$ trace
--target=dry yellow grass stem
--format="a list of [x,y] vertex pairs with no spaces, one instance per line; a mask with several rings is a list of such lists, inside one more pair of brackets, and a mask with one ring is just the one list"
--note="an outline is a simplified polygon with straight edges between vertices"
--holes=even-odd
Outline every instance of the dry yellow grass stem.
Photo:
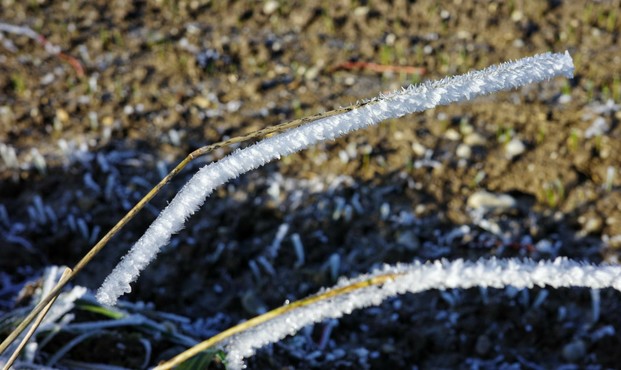
[[[33,324],[20,343],[7,362],[3,368],[3,370],[9,370],[27,343],[43,320],[50,308],[51,308],[57,297],[58,296],[54,296],[48,304],[44,308],[39,314]],[[71,268],[65,268],[65,269],[60,279],[60,281],[67,278],[71,272]]]
[[59,294],[66,284],[74,278],[132,218],[177,174],[193,160],[214,150],[253,139],[260,138],[300,126],[309,122],[347,112],[362,106],[368,103],[358,103],[353,105],[295,120],[269,127],[240,136],[202,147],[192,152],[184,159],[152,189],[115,225],[107,232],[73,268],[67,276],[63,276],[56,286],[37,305],[0,345],[0,355],[4,352],[8,347],[26,328],[45,307]]
[[152,369],[155,370],[163,370],[170,369],[180,364],[203,351],[211,348],[236,334],[256,327],[279,316],[300,308],[310,306],[318,302],[323,301],[337,296],[341,296],[351,292],[372,286],[378,286],[395,279],[401,273],[389,273],[377,276],[345,286],[329,290],[301,300],[282,306],[232,327],[192,347],[169,360]]

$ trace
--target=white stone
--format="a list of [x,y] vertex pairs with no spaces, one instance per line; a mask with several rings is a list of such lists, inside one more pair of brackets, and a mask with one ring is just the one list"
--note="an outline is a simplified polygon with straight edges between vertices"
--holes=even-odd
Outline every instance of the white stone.
[[276,11],[279,7],[279,5],[277,1],[269,1],[265,3],[263,7],[263,13],[267,15],[270,15]]
[[494,210],[510,209],[516,207],[517,202],[514,198],[509,195],[505,194],[498,194],[485,191],[479,191],[474,193],[468,198],[467,202],[467,206],[474,209],[478,209],[481,208],[489,210],[496,209]]
[[457,131],[453,129],[449,129],[445,131],[444,136],[447,139],[452,141],[456,141],[459,140],[461,136],[458,131]]
[[464,137],[464,144],[471,146],[475,146],[478,145],[482,146],[486,144],[486,140],[483,136],[478,133],[474,132],[472,132]]
[[472,152],[471,147],[463,143],[459,145],[456,150],[456,155],[461,158],[466,158],[466,159],[471,157]]
[[524,143],[520,140],[516,138],[514,138],[506,144],[505,148],[505,152],[508,159],[512,159],[518,156],[523,153],[526,149],[526,147]]
[[412,149],[415,155],[419,157],[423,157],[427,150],[427,149],[425,146],[417,142],[413,142],[415,143],[412,143]]

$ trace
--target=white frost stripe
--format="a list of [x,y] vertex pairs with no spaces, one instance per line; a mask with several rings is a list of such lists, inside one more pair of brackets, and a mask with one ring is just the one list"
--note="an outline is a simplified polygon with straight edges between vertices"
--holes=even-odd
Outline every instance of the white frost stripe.
[[621,266],[583,264],[561,257],[553,261],[511,260],[484,259],[474,262],[467,262],[462,260],[407,264],[386,267],[370,274],[366,274],[350,280],[343,279],[334,289],[390,273],[402,274],[393,280],[382,285],[363,288],[300,308],[277,317],[254,328],[240,333],[229,339],[225,345],[227,356],[227,369],[233,370],[244,368],[243,360],[253,355],[256,350],[268,344],[277,342],[287,336],[293,334],[308,325],[328,319],[341,317],[350,313],[356,309],[378,305],[385,299],[404,293],[417,293],[425,290],[480,287],[502,288],[510,285],[520,289],[537,286],[566,287],[585,287],[598,289],[610,287],[621,291]]
[[98,302],[107,305],[114,305],[120,296],[131,291],[130,283],[137,279],[139,274],[155,257],[161,248],[169,242],[170,236],[180,230],[188,217],[196,211],[215,188],[244,173],[261,166],[268,162],[304,149],[316,143],[337,138],[355,130],[389,119],[424,110],[438,105],[467,100],[477,96],[546,80],[559,75],[570,77],[574,74],[571,56],[566,52],[557,54],[548,53],[526,58],[458,76],[414,86],[383,96],[379,100],[343,114],[315,121],[264,140],[244,149],[238,150],[219,161],[208,165],[199,170],[174,198],[106,279],[97,293]]

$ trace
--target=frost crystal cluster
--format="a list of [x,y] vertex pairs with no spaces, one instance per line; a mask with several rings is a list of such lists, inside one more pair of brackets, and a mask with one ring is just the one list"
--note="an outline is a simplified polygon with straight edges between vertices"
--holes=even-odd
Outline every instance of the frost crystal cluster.
[[335,139],[352,131],[376,124],[382,121],[421,111],[438,106],[471,99],[477,96],[518,87],[526,84],[544,81],[559,75],[573,77],[573,64],[570,55],[566,52],[557,54],[548,53],[526,58],[458,76],[412,86],[382,97],[358,108],[345,113],[317,120],[264,140],[246,148],[238,150],[219,161],[208,165],[199,170],[162,212],[104,282],[97,294],[98,301],[106,305],[114,305],[120,295],[131,291],[130,283],[136,279],[141,271],[154,259],[160,249],[169,242],[171,235],[179,231],[187,218],[196,211],[215,188],[242,174],[281,157],[299,151],[319,142]]

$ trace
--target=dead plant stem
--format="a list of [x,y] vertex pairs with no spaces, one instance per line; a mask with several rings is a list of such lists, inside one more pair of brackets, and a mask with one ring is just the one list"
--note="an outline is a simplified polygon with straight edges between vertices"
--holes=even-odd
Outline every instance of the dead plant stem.
[[[55,295],[51,301],[47,304],[37,317],[30,329],[26,334],[3,368],[3,370],[9,370],[15,361],[34,333],[55,301],[57,297]],[[61,277],[59,281],[63,279],[71,273],[71,269],[65,268]]]
[[150,200],[176,175],[193,160],[214,150],[253,139],[261,138],[303,125],[310,122],[348,112],[371,102],[361,102],[350,106],[316,114],[259,130],[223,141],[202,147],[192,152],[184,159],[153,188],[98,241],[90,250],[73,268],[70,273],[62,277],[54,287],[35,307],[25,318],[7,337],[0,345],[0,355],[6,350],[47,305],[55,299],[67,283],[73,279],[104,247]]
[[372,286],[377,286],[390,282],[403,273],[387,273],[380,275],[345,286],[329,290],[287,305],[282,306],[234,326],[192,347],[169,360],[155,367],[151,370],[167,370],[179,365],[197,354],[210,348],[220,343],[238,333],[246,331],[275,318],[297,309],[313,305],[317,302],[323,301],[338,296],[342,296],[351,292]]

